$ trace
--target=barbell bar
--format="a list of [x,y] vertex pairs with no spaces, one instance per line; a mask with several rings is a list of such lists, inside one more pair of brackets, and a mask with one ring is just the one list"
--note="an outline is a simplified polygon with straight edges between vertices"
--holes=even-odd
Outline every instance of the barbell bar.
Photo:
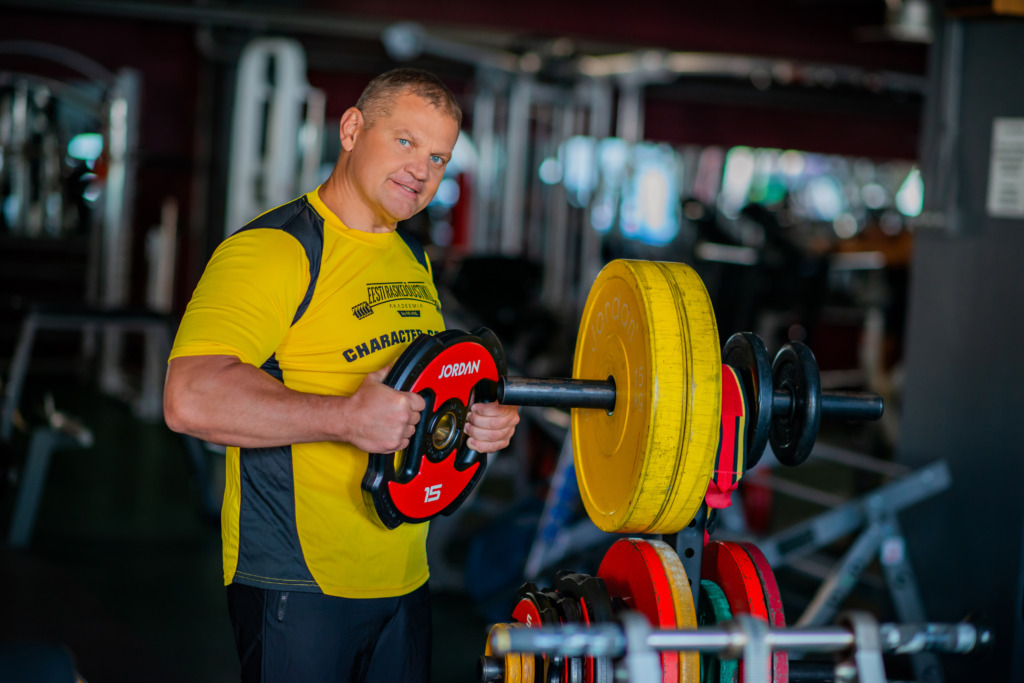
[[[575,656],[601,656],[620,657],[627,654],[625,627],[615,622],[586,626],[571,624],[517,630],[491,635],[490,644],[496,655],[513,652]],[[992,645],[993,635],[990,629],[966,622],[913,624],[883,623],[876,626],[881,649],[883,653],[906,654],[929,652],[953,654],[967,654]],[[733,654],[742,651],[751,637],[743,627],[743,622],[755,619],[748,616],[739,616],[734,621],[718,626],[683,630],[651,629],[644,639],[651,650],[700,651]],[[764,635],[765,643],[772,649],[782,649],[792,652],[823,653],[847,650],[857,645],[854,630],[845,626],[801,627],[768,628]]]
[[[616,406],[616,389],[614,380],[591,380],[560,378],[543,379],[512,376],[499,378],[497,385],[497,401],[502,404],[519,406],[600,409],[612,412]],[[851,392],[822,392],[820,396],[821,416],[838,419],[855,420],[877,420],[882,416],[884,407],[882,398],[875,394]],[[792,413],[794,405],[794,395],[786,390],[774,390],[771,405],[773,413],[787,415]]]

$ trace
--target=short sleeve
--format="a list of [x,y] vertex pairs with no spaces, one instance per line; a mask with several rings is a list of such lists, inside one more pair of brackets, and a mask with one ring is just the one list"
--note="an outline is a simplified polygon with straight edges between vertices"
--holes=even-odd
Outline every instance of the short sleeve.
[[270,228],[258,228],[238,232],[226,239],[214,252],[188,305],[177,333],[170,357],[209,355],[231,355],[258,367],[271,356],[287,332],[309,285],[309,263],[304,249],[297,239],[282,230]]

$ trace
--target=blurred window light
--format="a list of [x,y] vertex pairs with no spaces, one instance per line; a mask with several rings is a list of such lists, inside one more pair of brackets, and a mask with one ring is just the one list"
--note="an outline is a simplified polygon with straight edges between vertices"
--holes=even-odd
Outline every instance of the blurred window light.
[[548,157],[542,161],[539,167],[538,174],[541,181],[547,185],[554,185],[562,180],[562,166],[556,158]]
[[804,165],[803,174],[804,178],[809,178],[828,173],[831,166],[831,163],[828,157],[824,155],[811,153],[806,153],[804,156]]
[[81,180],[84,184],[83,197],[87,202],[94,202],[100,197],[102,190],[102,183],[97,175],[90,173],[86,173],[81,176]]
[[639,144],[633,147],[633,176],[624,189],[621,210],[620,228],[624,236],[655,246],[667,244],[677,236],[679,229],[678,164],[675,151],[667,145]]
[[433,199],[430,205],[440,206],[446,208],[450,208],[456,204],[460,196],[460,189],[457,181],[452,178],[443,178],[440,183]]
[[12,194],[3,199],[2,210],[5,222],[9,225],[16,225],[18,222],[18,216],[20,208],[20,201],[17,195]]
[[597,145],[598,186],[597,195],[591,205],[589,221],[594,230],[600,233],[608,232],[615,224],[620,195],[624,184],[630,153],[630,145],[622,139],[611,137],[600,140]]
[[614,202],[609,200],[615,195],[609,193],[603,199],[599,200],[592,206],[590,214],[590,222],[595,231],[602,233],[608,232],[614,224],[615,212],[615,206]]
[[864,203],[868,208],[876,210],[884,207],[887,203],[889,198],[888,193],[883,186],[874,182],[864,185],[861,191],[861,196]]
[[803,153],[796,150],[786,150],[779,158],[779,167],[783,173],[791,178],[799,178],[803,173],[806,166],[805,157]]
[[823,175],[810,179],[803,189],[803,202],[806,213],[813,218],[820,221],[831,222],[836,220],[846,209],[846,201],[843,194],[843,189],[839,182],[833,177]]
[[599,171],[602,178],[613,184],[619,182],[626,169],[631,147],[624,139],[611,137],[601,140],[598,146],[598,159]]
[[916,217],[921,214],[923,207],[923,199],[924,189],[919,170],[915,166],[909,173],[896,194],[895,203],[897,210],[905,216],[910,217]]
[[747,202],[766,204],[772,204],[780,200],[787,190],[778,177],[776,171],[780,154],[777,149],[768,149],[758,149],[754,151],[755,167],[747,197]]
[[747,202],[756,167],[755,155],[749,147],[733,147],[726,155],[721,193],[719,199],[719,208],[727,218],[736,218],[743,207]]
[[68,155],[75,159],[88,162],[94,162],[101,155],[103,148],[103,136],[98,133],[81,133],[74,136],[68,143]]
[[759,260],[759,253],[756,249],[749,247],[728,245],[709,242],[702,242],[697,245],[695,252],[697,257],[703,261],[707,261],[750,266],[757,264]]
[[452,156],[446,168],[445,173],[446,176],[453,177],[463,172],[470,173],[474,173],[478,166],[480,156],[476,146],[471,137],[466,131],[461,131],[452,152]]
[[859,226],[855,217],[851,214],[847,212],[839,215],[833,221],[833,228],[837,236],[842,239],[848,239],[853,237],[859,232]]
[[709,206],[714,205],[720,192],[723,179],[725,155],[720,147],[706,147],[700,154],[694,179],[692,193],[695,198]]
[[578,208],[586,206],[598,183],[598,143],[594,138],[587,136],[574,136],[560,144],[559,153],[564,185],[567,191],[567,195],[570,203]]

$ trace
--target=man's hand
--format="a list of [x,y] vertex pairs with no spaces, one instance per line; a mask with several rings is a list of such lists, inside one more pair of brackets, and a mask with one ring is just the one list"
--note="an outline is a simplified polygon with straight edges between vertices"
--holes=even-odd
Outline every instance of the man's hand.
[[425,407],[425,400],[416,393],[398,391],[382,383],[389,369],[385,367],[366,376],[345,407],[349,432],[346,441],[369,453],[391,453],[406,448]]
[[519,421],[518,407],[491,402],[492,403],[475,403],[471,407],[465,428],[469,447],[481,453],[489,453],[498,451],[507,447]]

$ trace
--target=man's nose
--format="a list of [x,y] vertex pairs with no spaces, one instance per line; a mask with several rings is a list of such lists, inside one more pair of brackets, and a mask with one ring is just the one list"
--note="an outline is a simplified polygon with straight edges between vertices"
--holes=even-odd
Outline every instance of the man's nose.
[[427,179],[429,172],[429,157],[417,155],[407,163],[406,170],[418,180],[423,181]]

